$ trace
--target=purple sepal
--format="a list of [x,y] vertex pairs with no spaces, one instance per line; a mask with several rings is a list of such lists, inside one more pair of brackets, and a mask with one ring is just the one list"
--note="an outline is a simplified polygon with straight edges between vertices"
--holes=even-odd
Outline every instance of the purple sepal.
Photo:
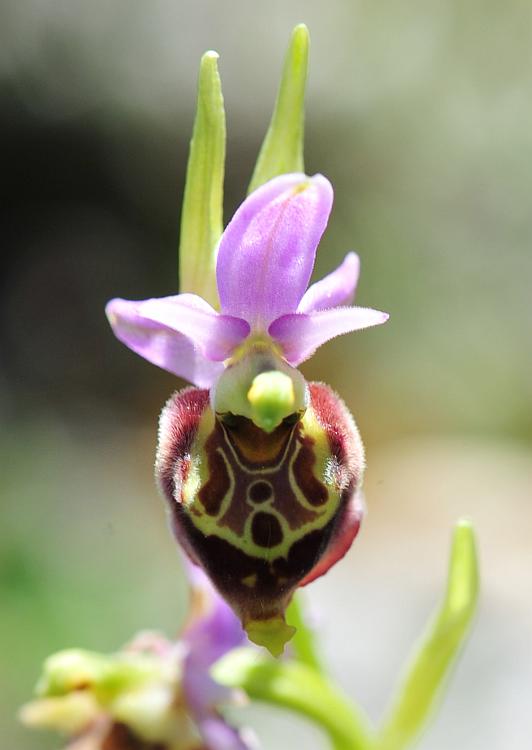
[[288,174],[273,179],[251,194],[240,206],[225,230],[220,242],[217,264],[217,280],[222,312],[248,320],[254,330],[266,331],[269,324],[281,315],[295,311],[307,287],[312,272],[317,246],[326,227],[332,205],[333,191],[329,181],[321,175],[310,177],[300,174]]
[[184,294],[164,298],[139,301],[130,301],[117,298],[110,301],[105,309],[115,335],[131,349],[149,361],[202,387],[210,387],[224,368],[221,362],[229,356],[233,350],[250,332],[249,325],[243,320],[219,314],[201,298],[195,295]]

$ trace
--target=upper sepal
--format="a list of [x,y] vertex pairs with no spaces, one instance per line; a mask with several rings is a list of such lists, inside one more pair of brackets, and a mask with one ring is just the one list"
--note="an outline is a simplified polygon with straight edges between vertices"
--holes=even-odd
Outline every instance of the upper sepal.
[[332,205],[333,191],[330,182],[320,174],[310,177],[296,173],[281,176],[271,180],[251,194],[241,205],[224,231],[219,247],[217,266],[217,282],[222,312],[247,320],[255,331],[266,331],[269,324],[279,316],[296,310],[306,290],[313,268],[317,246],[326,227]]

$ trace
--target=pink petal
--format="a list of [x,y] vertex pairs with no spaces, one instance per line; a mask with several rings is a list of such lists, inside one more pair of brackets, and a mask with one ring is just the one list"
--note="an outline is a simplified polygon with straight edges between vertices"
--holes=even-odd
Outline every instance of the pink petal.
[[381,324],[388,320],[389,314],[368,308],[356,307],[343,307],[309,313],[297,313],[283,316],[274,321],[269,328],[269,334],[281,344],[285,356],[288,362],[295,366],[307,359],[313,354],[318,347],[334,337],[353,331]]
[[106,310],[110,323],[117,338],[138,354],[154,364],[192,382],[200,387],[210,387],[223,369],[222,361],[229,356],[233,350],[249,333],[249,326],[245,321],[219,314],[199,297],[188,293],[165,298],[134,301],[115,299],[108,303]]
[[344,305],[352,304],[359,276],[360,264],[358,254],[351,252],[346,255],[343,262],[337,269],[314,284],[306,291],[297,309],[298,312],[306,313]]
[[221,238],[217,264],[217,281],[222,311],[248,321],[254,329],[266,331],[269,324],[281,315],[295,311],[306,289],[312,272],[317,246],[326,227],[333,200],[332,186],[325,177],[318,175],[310,178],[302,174],[290,174],[275,178],[251,194],[238,209]]

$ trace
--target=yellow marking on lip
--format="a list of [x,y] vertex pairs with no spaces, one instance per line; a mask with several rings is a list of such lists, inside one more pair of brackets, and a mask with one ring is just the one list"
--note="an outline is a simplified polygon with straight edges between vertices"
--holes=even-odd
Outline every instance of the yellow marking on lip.
[[247,576],[240,581],[246,586],[250,588],[254,587],[257,581],[257,575],[258,574],[254,573]]

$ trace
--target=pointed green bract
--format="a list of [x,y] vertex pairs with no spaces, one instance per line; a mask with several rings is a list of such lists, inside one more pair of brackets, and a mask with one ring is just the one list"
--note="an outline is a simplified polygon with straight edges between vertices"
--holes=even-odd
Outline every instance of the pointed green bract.
[[213,675],[218,682],[227,686],[244,689],[251,699],[267,702],[291,710],[304,716],[314,722],[326,732],[333,748],[337,750],[370,750],[372,746],[372,733],[366,718],[328,679],[309,666],[300,662],[272,660],[248,648],[241,648],[228,653],[214,666]]
[[200,66],[196,117],[191,141],[182,211],[179,256],[180,291],[198,294],[214,306],[218,305],[215,274],[216,248],[223,230],[223,191],[226,133],[224,104],[217,64],[218,54],[210,50],[203,55]]
[[400,750],[410,745],[421,730],[429,717],[451,666],[455,660],[466,635],[476,608],[479,584],[477,559],[474,535],[471,524],[464,520],[457,523],[453,537],[446,594],[440,609],[431,623],[406,672],[394,703],[376,744],[377,750]]
[[304,126],[304,101],[308,63],[309,36],[308,29],[303,23],[294,28],[285,61],[280,85],[270,125],[261,148],[249,188],[249,193],[256,189],[269,180],[281,174],[304,171],[303,150]]

